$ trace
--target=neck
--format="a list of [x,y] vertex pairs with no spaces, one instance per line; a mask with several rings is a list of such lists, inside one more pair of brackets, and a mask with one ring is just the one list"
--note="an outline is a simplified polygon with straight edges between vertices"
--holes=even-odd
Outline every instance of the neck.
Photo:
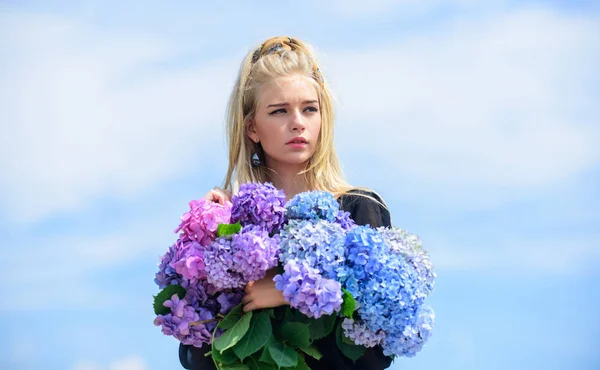
[[283,165],[271,162],[266,164],[269,169],[276,171],[274,172],[269,171],[269,177],[274,186],[279,189],[283,190],[286,196],[286,200],[293,198],[296,194],[310,190],[306,181],[304,174],[298,175],[298,173],[305,169],[305,164],[300,164],[296,166],[291,166],[287,164]]

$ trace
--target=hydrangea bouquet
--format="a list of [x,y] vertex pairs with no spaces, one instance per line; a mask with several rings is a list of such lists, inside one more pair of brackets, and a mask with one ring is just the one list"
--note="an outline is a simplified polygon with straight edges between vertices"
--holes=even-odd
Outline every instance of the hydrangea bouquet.
[[[414,357],[432,333],[434,312],[423,303],[432,290],[435,276],[428,256],[417,237],[399,228],[375,228],[355,225],[330,193],[317,191],[298,194],[286,204],[285,195],[270,184],[243,184],[231,203],[221,205],[203,200],[190,202],[190,211],[184,214],[180,225],[175,231],[180,233],[179,238],[162,258],[155,281],[162,290],[155,298],[156,325],[161,326],[164,334],[174,336],[183,343],[199,347],[206,342],[212,345],[210,353],[217,368],[256,369],[308,369],[304,357],[309,356],[320,359],[321,355],[312,342],[335,332],[338,348],[352,360],[358,359],[368,347],[381,345],[386,355]],[[245,283],[265,277],[267,269],[280,268],[274,280],[290,306],[244,313],[240,304]]]

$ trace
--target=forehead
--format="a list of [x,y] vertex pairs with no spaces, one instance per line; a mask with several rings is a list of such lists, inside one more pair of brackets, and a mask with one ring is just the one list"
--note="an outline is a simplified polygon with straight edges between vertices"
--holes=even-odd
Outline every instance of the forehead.
[[310,100],[318,100],[318,93],[315,84],[307,77],[299,75],[275,78],[259,87],[258,94],[258,103],[259,107],[277,103],[295,103]]

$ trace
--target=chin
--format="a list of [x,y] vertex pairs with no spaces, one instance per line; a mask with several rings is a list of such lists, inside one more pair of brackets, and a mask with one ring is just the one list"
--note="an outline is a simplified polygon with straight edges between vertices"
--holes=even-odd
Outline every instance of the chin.
[[306,155],[301,155],[303,156],[290,157],[282,159],[281,162],[288,165],[293,165],[298,166],[296,165],[306,164],[310,158],[310,156]]

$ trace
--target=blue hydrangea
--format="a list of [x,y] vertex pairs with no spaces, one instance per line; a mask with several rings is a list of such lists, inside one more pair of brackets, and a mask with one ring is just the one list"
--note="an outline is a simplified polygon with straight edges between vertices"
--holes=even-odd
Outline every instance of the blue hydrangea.
[[345,279],[348,273],[346,268],[343,263],[345,259],[345,232],[339,224],[322,220],[290,220],[280,232],[280,249],[281,253],[279,258],[282,265],[285,265],[289,260],[303,261],[307,263],[311,268],[318,269],[325,277],[341,281]]
[[321,275],[317,269],[312,268],[305,263],[301,263],[294,260],[291,260],[286,263],[283,275],[276,275],[274,279],[277,289],[283,292],[284,298],[295,308],[307,316],[313,318],[318,318],[323,315],[329,315],[340,310],[343,302],[342,297],[341,284],[337,281],[325,278]]
[[434,290],[434,281],[437,275],[435,273],[427,251],[422,247],[422,243],[417,235],[411,234],[407,231],[399,228],[386,228],[382,227],[377,229],[382,235],[391,252],[401,255],[407,262],[417,273],[423,281],[424,290],[421,294],[428,295]]
[[374,229],[368,226],[357,226],[347,232],[345,240],[345,251],[346,265],[350,272],[349,280],[346,284],[346,289],[350,291],[355,298],[360,297],[364,282],[372,274],[381,269],[388,259],[384,252],[386,248],[382,236]]
[[309,191],[300,193],[293,197],[286,205],[287,212],[286,216],[290,219],[319,220],[326,220],[331,222],[335,222],[339,212],[340,208],[339,204],[331,193],[324,191]]
[[276,188],[270,183],[246,183],[241,185],[239,190],[232,198],[233,206],[231,212],[232,223],[240,222],[242,226],[252,225],[259,226],[270,233],[278,231],[285,221],[286,208],[285,210],[286,197],[283,191]]
[[391,250],[381,229],[376,230],[366,226],[357,226],[348,232],[346,237],[347,259],[347,264],[350,269],[350,275],[345,283],[346,289],[351,292],[358,302],[358,313],[368,329],[374,333],[382,331],[386,333],[386,338],[383,344],[387,354],[405,355],[407,347],[401,347],[401,338],[407,338],[410,333],[406,328],[414,328],[419,319],[418,313],[427,295],[424,279],[404,257],[403,253],[396,253]]
[[382,342],[383,350],[385,355],[394,355],[412,357],[416,355],[423,347],[425,343],[431,336],[435,319],[434,311],[429,306],[420,306],[414,313],[401,331],[390,332]]

